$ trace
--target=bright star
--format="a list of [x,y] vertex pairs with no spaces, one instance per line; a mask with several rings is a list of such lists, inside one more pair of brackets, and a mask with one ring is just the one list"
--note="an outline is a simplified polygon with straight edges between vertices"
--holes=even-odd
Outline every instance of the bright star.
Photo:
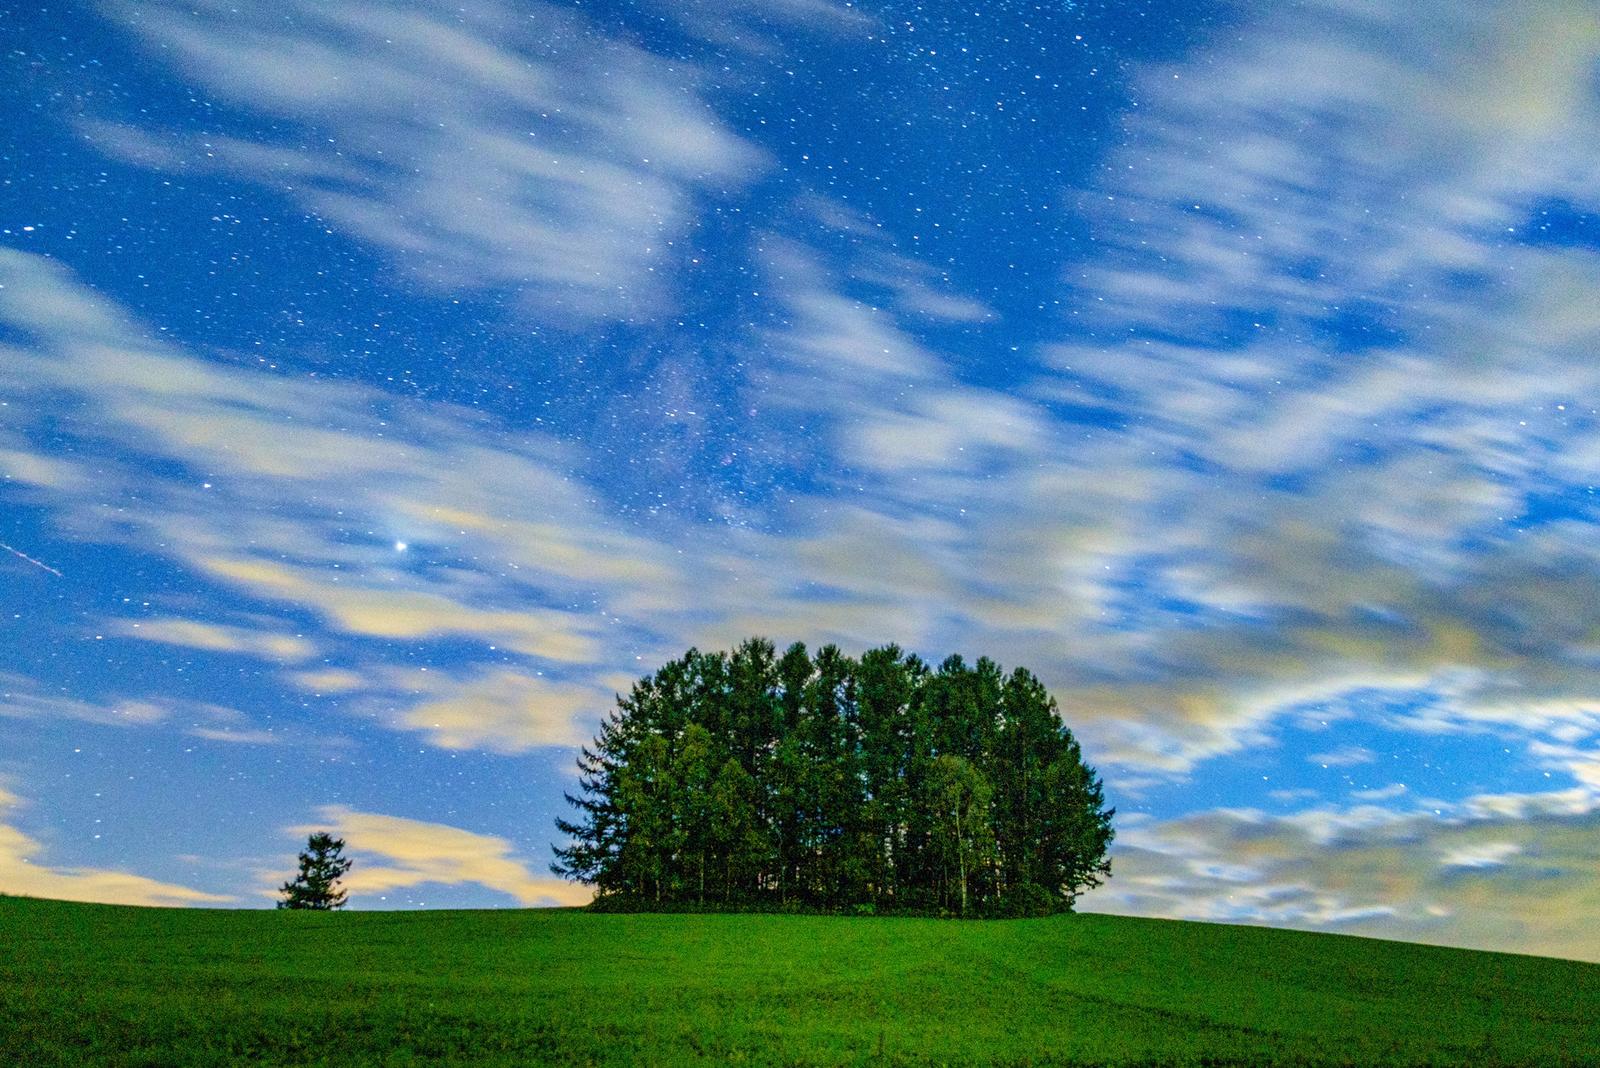
[[394,544],[394,550],[397,552],[405,552],[408,548],[408,544],[403,541],[396,541]]

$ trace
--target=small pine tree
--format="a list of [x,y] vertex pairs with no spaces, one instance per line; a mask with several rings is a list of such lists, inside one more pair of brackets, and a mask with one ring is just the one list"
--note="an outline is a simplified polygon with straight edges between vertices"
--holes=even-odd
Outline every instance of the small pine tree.
[[281,899],[276,907],[284,909],[332,910],[342,908],[346,904],[347,892],[337,885],[351,867],[352,861],[342,856],[345,841],[319,831],[309,836],[306,850],[299,854],[299,871],[296,877],[280,887]]

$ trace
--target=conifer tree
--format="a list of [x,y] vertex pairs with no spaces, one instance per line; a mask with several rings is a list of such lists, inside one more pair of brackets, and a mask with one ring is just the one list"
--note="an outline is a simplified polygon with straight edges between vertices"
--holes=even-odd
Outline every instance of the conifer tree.
[[317,832],[309,836],[306,850],[299,853],[299,871],[295,878],[282,885],[277,908],[284,909],[333,910],[344,907],[348,893],[338,884],[352,867],[352,861],[341,854],[346,842],[325,832]]

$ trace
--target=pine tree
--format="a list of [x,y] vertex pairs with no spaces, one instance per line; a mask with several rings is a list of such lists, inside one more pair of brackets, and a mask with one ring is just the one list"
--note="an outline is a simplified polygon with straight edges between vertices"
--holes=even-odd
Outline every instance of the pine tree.
[[565,799],[583,815],[582,823],[557,818],[557,829],[571,839],[568,846],[554,848],[555,862],[550,866],[553,873],[572,880],[595,884],[602,892],[621,889],[616,880],[619,869],[619,855],[626,837],[626,826],[616,801],[617,775],[627,760],[624,743],[625,718],[632,705],[632,699],[618,696],[619,711],[606,717],[592,747],[582,747],[578,760],[580,794],[565,793]]
[[348,893],[338,884],[351,868],[353,862],[342,855],[345,842],[325,832],[317,832],[309,836],[306,850],[299,854],[299,870],[297,876],[280,887],[281,899],[276,906],[281,909],[332,910],[344,907]]
[[1110,862],[1106,854],[1114,833],[1111,824],[1115,811],[1104,807],[1103,785],[1090,766],[1083,762],[1080,747],[1069,730],[1062,726],[1063,754],[1047,770],[1044,829],[1040,843],[1049,879],[1045,889],[1061,896],[1069,910],[1081,892],[1100,885],[1110,873]]

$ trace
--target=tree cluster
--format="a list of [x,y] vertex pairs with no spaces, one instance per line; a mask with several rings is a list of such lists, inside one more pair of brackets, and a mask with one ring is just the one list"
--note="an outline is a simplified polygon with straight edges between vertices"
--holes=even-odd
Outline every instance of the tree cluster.
[[571,842],[556,848],[556,874],[595,885],[600,900],[647,907],[705,902],[708,906],[920,911],[967,915],[1025,915],[1070,910],[1077,895],[1110,873],[1106,852],[1113,833],[1100,782],[1039,679],[1022,668],[1006,674],[992,660],[949,657],[936,668],[892,645],[851,658],[830,644],[811,655],[797,643],[780,656],[766,639],[750,639],[731,653],[691,651],[634,684],[578,758],[581,792],[567,795],[576,817],[556,824]]

